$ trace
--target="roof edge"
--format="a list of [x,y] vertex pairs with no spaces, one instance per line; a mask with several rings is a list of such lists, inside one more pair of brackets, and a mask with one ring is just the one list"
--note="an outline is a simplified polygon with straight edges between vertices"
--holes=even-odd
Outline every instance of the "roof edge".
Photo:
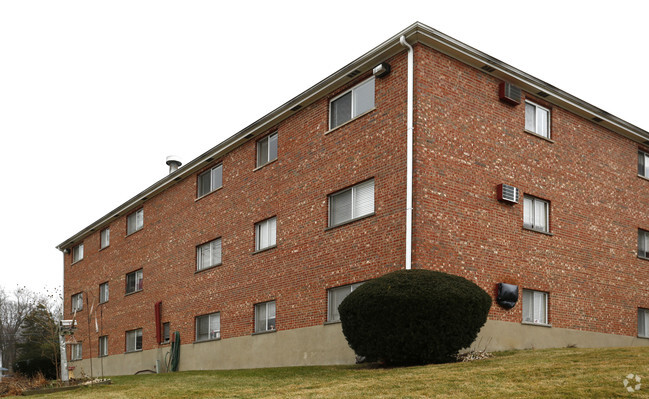
[[520,85],[529,93],[531,89],[550,94],[545,100],[570,110],[591,120],[602,119],[597,123],[606,128],[633,140],[640,142],[649,141],[649,132],[642,129],[524,72],[417,21],[416,22],[406,28],[332,74],[194,159],[179,169],[156,182],[124,203],[56,246],[61,252],[79,242],[88,235],[108,225],[114,218],[124,216],[148,199],[173,186],[179,181],[196,172],[206,163],[223,156],[235,148],[250,140],[296,112],[293,108],[299,105],[304,107],[314,102],[328,92],[347,83],[354,78],[346,76],[356,69],[365,72],[384,60],[405,50],[398,41],[404,35],[410,44],[421,43],[479,69],[486,65],[494,69],[492,72],[482,71],[498,78]]

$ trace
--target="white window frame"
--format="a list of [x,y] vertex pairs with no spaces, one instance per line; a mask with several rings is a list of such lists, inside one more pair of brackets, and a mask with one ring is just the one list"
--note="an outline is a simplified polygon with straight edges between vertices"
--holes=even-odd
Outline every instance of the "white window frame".
[[108,302],[109,298],[109,282],[105,282],[99,285],[99,304]]
[[98,342],[98,356],[100,357],[104,357],[108,356],[108,336],[100,336]]
[[197,246],[196,265],[196,271],[200,271],[203,270],[220,265],[222,262],[222,241],[220,237],[204,244]]
[[[367,79],[348,90],[331,99],[329,103],[329,131],[342,125],[375,108],[375,77],[371,77]],[[333,121],[333,114],[334,104],[343,97],[351,93],[350,109],[350,118],[343,121]],[[363,88],[371,83],[372,86],[372,90],[371,106],[368,108],[359,108],[359,93],[363,92]]]
[[[257,152],[256,163],[256,167],[259,168],[270,163],[274,161],[278,158],[278,132],[275,132],[263,138],[257,142],[256,147]],[[265,151],[263,150],[264,144],[266,147]]]
[[[329,215],[328,226],[333,227],[351,222],[352,221],[368,216],[373,215],[375,211],[375,184],[374,179],[370,179],[350,187],[331,194],[328,197],[328,210]],[[351,213],[349,218],[345,218],[336,221],[335,213],[341,211],[334,209],[336,198],[341,198],[342,195],[346,195],[347,193],[351,193],[350,213]],[[371,204],[359,204],[359,190],[361,191],[369,188],[371,185]],[[362,194],[368,195],[369,191]],[[363,198],[363,200],[367,200],[367,198]]]
[[[223,181],[223,168],[222,164],[220,164],[198,175],[197,180],[197,198],[200,198],[222,187]],[[209,175],[209,185],[205,188],[202,177]]]
[[[525,100],[525,130],[527,131],[546,138],[549,139],[551,138],[551,110],[528,100]],[[532,127],[528,122],[528,106],[534,108],[534,126]],[[546,112],[547,118],[545,122],[547,127],[545,132],[541,132],[543,124],[542,114],[539,110]]]
[[348,295],[361,285],[364,283],[362,282],[356,283],[332,288],[328,289],[328,305],[327,322],[340,322],[340,316],[338,312],[338,307],[340,304],[346,297]]
[[649,309],[642,308],[638,308],[638,337],[649,338]]
[[83,347],[81,342],[77,342],[79,343],[74,343],[68,344],[70,348],[70,353],[71,351],[70,357],[71,361],[76,361],[81,360],[83,359],[83,355],[82,351]]
[[[200,341],[204,341],[215,340],[220,339],[220,312],[214,312],[214,313],[198,316],[195,319],[195,339],[198,343]],[[207,332],[202,335],[199,327],[200,322],[207,320]]]
[[104,249],[110,245],[110,228],[106,228],[100,231],[100,249]]
[[265,332],[276,331],[276,300],[255,304],[255,333],[260,333]]
[[645,178],[649,178],[649,153],[647,153],[641,150],[638,150],[638,175]]
[[644,259],[649,259],[649,231],[641,229],[638,229],[638,252],[637,256]]
[[125,344],[126,352],[134,352],[142,350],[142,328],[126,331],[125,336]]
[[71,302],[71,312],[74,313],[75,311],[79,311],[83,310],[83,292],[81,292],[76,294],[72,295]]
[[545,292],[528,289],[523,289],[523,297],[522,301],[523,307],[523,323],[545,325],[549,325],[548,318],[548,303],[549,293]]
[[277,233],[277,217],[275,216],[270,218],[266,219],[255,224],[255,251],[259,251],[270,248],[276,247]]
[[[142,291],[143,287],[143,269],[140,269],[126,274],[126,294],[129,294],[137,292]],[[133,275],[135,280],[134,281],[134,288],[133,290],[129,290],[129,276],[130,276]]]
[[72,252],[72,262],[73,264],[83,260],[84,256],[84,245],[85,244],[81,243],[73,247]]
[[[524,212],[523,223],[524,228],[545,233],[550,233],[550,202],[530,195],[524,195],[523,214]],[[544,219],[544,226],[537,222],[539,216],[537,208],[540,204],[544,207],[541,215]]]
[[127,235],[133,234],[143,228],[143,208],[131,213],[127,217]]

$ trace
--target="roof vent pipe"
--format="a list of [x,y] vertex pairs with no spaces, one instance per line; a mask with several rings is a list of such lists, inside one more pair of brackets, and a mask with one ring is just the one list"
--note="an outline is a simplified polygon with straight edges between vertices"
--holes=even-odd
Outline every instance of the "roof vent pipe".
[[173,155],[171,155],[166,157],[166,163],[169,167],[169,174],[171,174],[177,170],[179,169],[182,164],[182,163],[178,157]]

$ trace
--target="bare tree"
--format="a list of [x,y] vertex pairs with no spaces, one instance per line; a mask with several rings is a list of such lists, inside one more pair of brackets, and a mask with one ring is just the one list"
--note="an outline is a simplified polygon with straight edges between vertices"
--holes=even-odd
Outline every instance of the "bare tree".
[[4,290],[0,287],[0,349],[3,367],[12,369],[17,356],[17,342],[20,337],[21,326],[25,318],[33,309],[36,303],[37,296],[31,291],[24,287],[15,289],[12,295],[7,295]]

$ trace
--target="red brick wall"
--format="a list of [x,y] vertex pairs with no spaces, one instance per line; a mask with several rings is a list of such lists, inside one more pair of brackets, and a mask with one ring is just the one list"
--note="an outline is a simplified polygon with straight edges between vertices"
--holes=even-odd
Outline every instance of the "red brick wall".
[[[637,144],[556,106],[551,107],[551,142],[524,132],[525,105],[510,106],[498,100],[499,80],[423,46],[416,46],[415,63],[416,119],[415,170],[414,261],[417,267],[430,268],[464,276],[494,295],[498,282],[511,282],[525,288],[549,292],[549,323],[558,327],[635,336],[637,332],[637,307],[649,307],[649,261],[637,258],[637,228],[649,228],[646,210],[649,202],[649,182],[637,176]],[[523,192],[550,201],[550,236],[523,229]],[[496,200],[496,186],[502,182],[521,189],[521,202],[516,205],[508,205]],[[490,319],[522,322],[520,299],[518,305],[507,312],[494,303]],[[526,97],[539,103],[539,99],[525,93]]]
[[[110,300],[101,306],[101,334],[94,333],[94,318],[91,327],[92,357],[97,355],[98,335],[108,335],[109,356],[125,351],[125,331],[143,327],[143,350],[156,348],[154,304],[162,300],[162,322],[170,322],[171,331],[180,331],[182,343],[193,342],[195,335],[194,316],[220,311],[221,317],[221,335],[222,339],[251,334],[254,330],[254,303],[276,299],[278,330],[321,325],[327,318],[327,289],[376,277],[403,266],[405,235],[405,160],[406,59],[404,52],[391,60],[392,72],[388,77],[376,80],[375,110],[327,134],[329,99],[367,78],[368,74],[362,75],[343,88],[299,111],[266,133],[278,131],[278,160],[256,170],[256,141],[250,141],[204,168],[223,163],[223,187],[196,201],[197,173],[144,203],[144,228],[126,237],[126,214],[111,222],[110,247],[99,251],[99,231],[85,239],[85,259],[70,266],[70,255],[65,256],[65,279],[66,317],[70,317],[70,296],[83,290],[92,302],[98,303],[99,284],[109,281]],[[369,178],[375,180],[375,215],[343,226],[327,229],[327,195]],[[254,254],[254,224],[271,216],[277,216],[277,248]],[[196,246],[222,236],[222,265],[196,273]],[[125,296],[125,274],[143,268],[143,291]],[[87,307],[78,314],[79,330],[75,339],[83,341],[84,359],[89,357],[87,322]]]
[[[102,306],[102,335],[109,335],[109,355],[123,353],[125,331],[143,327],[143,349],[155,349],[154,303],[162,301],[162,322],[171,322],[171,331],[180,331],[182,342],[193,342],[195,316],[220,311],[222,339],[251,334],[254,329],[254,304],[276,299],[278,331],[322,324],[327,319],[327,288],[366,280],[403,267],[405,243],[406,51],[391,59],[392,71],[388,77],[376,80],[375,110],[328,133],[328,100],[366,78],[367,74],[299,111],[266,133],[278,132],[278,160],[255,171],[256,141],[249,142],[204,167],[223,163],[223,188],[196,201],[196,174],[144,203],[144,229],[126,238],[126,214],[112,221],[110,247],[99,251],[99,231],[85,239],[85,260],[70,266],[70,254],[65,257],[65,307],[69,316],[71,295],[84,290],[97,303],[99,283],[110,281],[110,301]],[[649,261],[637,259],[637,228],[649,229],[649,221],[644,210],[649,202],[649,181],[636,177],[637,144],[553,105],[551,142],[524,132],[524,105],[512,106],[498,101],[499,80],[421,45],[415,45],[415,96],[414,267],[428,268],[465,276],[495,296],[496,283],[505,282],[549,293],[549,322],[556,327],[636,336],[637,306],[649,307]],[[375,180],[375,216],[327,230],[327,195],[370,178]],[[550,201],[550,236],[523,229],[523,192]],[[222,266],[195,273],[196,246],[222,236]],[[277,248],[254,254],[254,223],[277,216]],[[521,203],[512,206],[496,200],[496,186],[502,182],[521,189]],[[124,296],[126,273],[143,268],[144,290]],[[490,319],[521,322],[521,303],[507,312],[494,303]],[[88,356],[87,307],[78,315],[80,326],[76,339],[84,341],[84,359]],[[98,335],[92,331],[92,356],[96,356]]]

